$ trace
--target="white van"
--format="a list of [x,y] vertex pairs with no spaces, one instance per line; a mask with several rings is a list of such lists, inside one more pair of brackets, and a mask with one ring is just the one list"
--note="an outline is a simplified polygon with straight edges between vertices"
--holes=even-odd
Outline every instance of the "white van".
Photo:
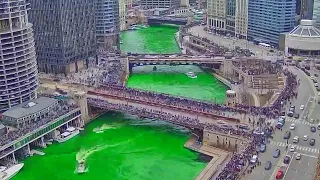
[[258,156],[257,155],[253,155],[250,161],[250,162],[254,164],[254,163],[258,162],[257,161]]

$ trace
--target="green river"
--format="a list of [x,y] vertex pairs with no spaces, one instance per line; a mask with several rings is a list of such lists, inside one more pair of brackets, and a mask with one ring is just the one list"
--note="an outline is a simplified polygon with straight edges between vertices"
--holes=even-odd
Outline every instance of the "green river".
[[[62,144],[55,143],[47,148],[40,150],[46,153],[44,156],[36,156],[30,157],[24,160],[25,165],[21,172],[12,179],[14,180],[101,180],[192,180],[200,173],[207,163],[199,159],[199,154],[188,150],[183,147],[189,136],[189,132],[184,129],[167,124],[161,121],[141,120],[118,113],[110,112],[100,117],[88,124],[83,132],[76,137]],[[166,93],[209,101],[224,103],[226,87],[210,75],[204,72],[199,68],[195,66],[157,66],[157,71],[153,71],[153,66],[134,67],[134,73],[130,76],[127,86]],[[121,46],[122,50],[129,52],[146,53],[174,53],[179,52],[179,48],[176,43],[173,36],[178,29],[176,26],[153,26],[148,28],[134,31],[127,31],[122,34],[122,39],[124,43]],[[75,173],[78,160],[84,159],[86,163],[86,173],[79,175]],[[185,73],[190,71],[195,72],[197,78],[193,79],[189,78]]]

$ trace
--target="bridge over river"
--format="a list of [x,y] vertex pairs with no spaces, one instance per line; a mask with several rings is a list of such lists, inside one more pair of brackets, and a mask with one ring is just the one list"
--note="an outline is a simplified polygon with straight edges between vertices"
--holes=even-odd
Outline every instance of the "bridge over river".
[[[103,89],[99,89],[88,91],[87,95],[89,100],[88,103],[90,106],[99,107],[105,109],[104,105],[99,105],[100,102],[94,100],[98,100],[106,102],[109,106],[122,105],[129,106],[133,108],[141,108],[149,110],[153,113],[157,112],[161,112],[168,113],[174,115],[179,115],[187,117],[196,121],[204,124],[208,123],[215,124],[221,124],[221,120],[226,123],[233,126],[240,123],[245,124],[248,122],[240,122],[241,114],[237,113],[231,108],[223,107],[215,104],[198,101],[191,99],[186,99],[172,96],[164,94],[158,94],[158,97],[148,96],[151,92],[132,89],[130,91],[126,91],[118,87],[114,86],[110,86]],[[189,126],[187,123],[183,126]],[[180,121],[179,125],[183,125]]]

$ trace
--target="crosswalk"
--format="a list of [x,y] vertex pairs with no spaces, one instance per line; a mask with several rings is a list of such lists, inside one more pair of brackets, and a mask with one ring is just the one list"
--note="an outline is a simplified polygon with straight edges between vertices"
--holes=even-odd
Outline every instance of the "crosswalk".
[[[316,148],[307,147],[305,146],[301,146],[293,144],[289,144],[288,146],[288,150],[291,146],[295,146],[296,148],[296,150],[303,151],[305,151],[315,153],[320,153],[320,150]],[[279,142],[271,141],[270,144],[273,145],[283,147],[285,147],[287,144],[283,142]]]
[[314,124],[312,124],[304,120],[295,119],[291,118],[287,118],[286,121],[287,122],[298,124],[303,124],[309,126],[314,126]]

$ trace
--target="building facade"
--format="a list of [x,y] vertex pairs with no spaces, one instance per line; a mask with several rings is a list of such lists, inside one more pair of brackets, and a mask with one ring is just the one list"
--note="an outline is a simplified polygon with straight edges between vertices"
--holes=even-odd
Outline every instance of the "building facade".
[[313,10],[314,0],[301,0],[300,11],[300,15],[301,19],[307,19],[311,20],[313,15]]
[[125,0],[126,6],[127,11],[128,10],[132,8],[133,3],[132,0]]
[[316,21],[315,22],[315,26],[317,27],[320,27],[320,0],[314,0],[313,9],[312,15],[313,14],[312,20]]
[[140,5],[142,9],[146,9],[163,8],[175,8],[179,7],[181,2],[179,1],[181,0],[140,0]]
[[234,34],[235,32],[235,22],[236,4],[236,0],[227,0],[227,10],[226,27],[226,31],[231,34]]
[[120,27],[120,31],[122,31],[126,29],[126,11],[127,13],[126,4],[126,0],[119,0],[119,19]]
[[39,70],[46,73],[53,73],[57,74],[62,73],[68,74],[69,73],[76,72],[84,67],[88,57],[93,55],[95,51],[94,22],[94,8],[92,0],[77,0],[79,1],[71,0],[66,1],[60,0],[51,1],[43,0],[26,0],[30,2],[30,8],[29,19],[34,25],[34,31]]
[[20,1],[1,0],[0,3],[0,76],[0,112],[3,112],[14,106],[30,100],[36,98],[36,91],[38,87],[36,54],[32,25],[28,19],[28,12],[30,9],[29,3],[24,0]]
[[294,28],[296,22],[295,18],[296,14],[296,0],[249,0],[248,11],[248,38],[256,42],[263,42],[278,46],[280,33],[288,32]]
[[248,21],[248,0],[236,0],[236,4],[235,19],[235,36],[236,36],[242,39],[247,39]]
[[101,47],[108,49],[112,48],[115,49],[119,49],[120,37],[120,24],[119,5],[119,1],[117,0],[95,0],[95,18],[96,38],[98,46]]
[[226,30],[226,26],[227,8],[227,1],[219,0],[208,0],[207,3],[207,24],[211,27],[215,29],[215,30],[224,31]]

